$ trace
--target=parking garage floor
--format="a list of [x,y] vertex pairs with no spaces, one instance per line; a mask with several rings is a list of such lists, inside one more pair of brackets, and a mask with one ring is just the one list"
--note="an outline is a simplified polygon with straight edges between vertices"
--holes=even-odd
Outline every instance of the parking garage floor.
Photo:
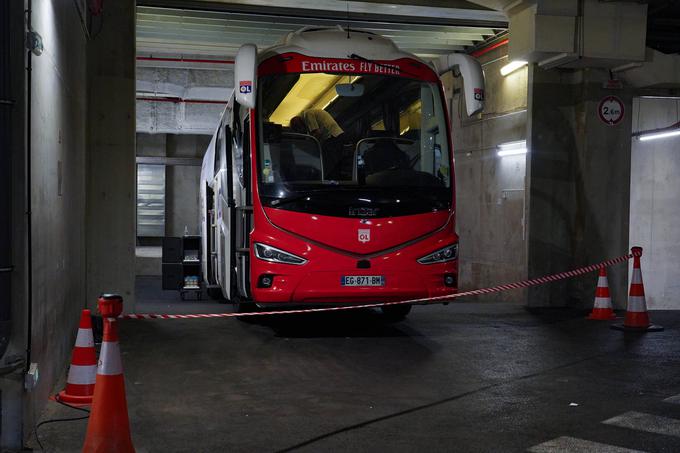
[[[666,327],[665,332],[633,335],[610,330],[607,322],[585,321],[583,313],[561,309],[531,313],[522,307],[506,304],[459,303],[415,308],[404,322],[389,323],[377,312],[367,310],[309,315],[289,315],[241,321],[231,319],[167,320],[128,320],[121,322],[121,343],[133,440],[138,451],[208,452],[215,451],[260,452],[298,451],[303,452],[526,451],[543,452],[576,451],[624,452],[633,450],[653,452],[680,451],[679,312],[652,312],[653,321]],[[180,302],[170,293],[157,291],[153,280],[138,281],[138,311],[160,311],[165,306],[204,312],[226,311],[228,306],[207,302]],[[79,451],[83,440],[87,421],[45,424],[38,434],[47,451]],[[73,410],[51,403],[43,419],[80,415]]]

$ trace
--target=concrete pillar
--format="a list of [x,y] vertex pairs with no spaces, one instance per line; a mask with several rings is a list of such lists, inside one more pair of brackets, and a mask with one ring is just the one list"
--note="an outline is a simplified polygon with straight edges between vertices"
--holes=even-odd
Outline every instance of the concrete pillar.
[[88,50],[88,77],[89,81],[88,112],[89,119],[88,133],[87,224],[87,288],[88,305],[94,309],[97,297],[101,292],[117,292],[124,297],[126,311],[134,311],[135,200],[135,2],[130,0],[107,2],[102,23],[102,29],[90,43]]
[[[535,66],[530,68],[529,83],[528,161],[529,213],[527,254],[529,278],[562,271],[625,254],[628,249],[628,219],[629,215],[632,91],[628,89],[614,90],[602,88],[608,77],[607,71],[590,69],[570,71],[543,70]],[[595,274],[582,278],[566,280],[533,288],[528,293],[528,306],[566,306],[585,307],[592,302],[595,286]],[[598,103],[609,94],[622,99],[625,109],[623,120],[616,125],[607,125],[598,115]],[[610,268],[609,281],[615,306],[625,308],[627,273],[625,264]]]
[[[461,290],[479,288],[526,279],[526,267],[525,172],[526,160],[524,155],[503,157],[497,155],[499,144],[526,139],[527,116],[527,68],[520,69],[505,77],[500,74],[500,68],[508,62],[505,56],[507,48],[502,46],[480,57],[485,73],[486,95],[483,113],[468,118],[462,93],[462,80],[448,73],[442,78],[450,107],[455,162],[457,231],[460,237],[459,283]],[[527,295],[522,289],[487,295],[477,296],[478,300],[524,304]]]

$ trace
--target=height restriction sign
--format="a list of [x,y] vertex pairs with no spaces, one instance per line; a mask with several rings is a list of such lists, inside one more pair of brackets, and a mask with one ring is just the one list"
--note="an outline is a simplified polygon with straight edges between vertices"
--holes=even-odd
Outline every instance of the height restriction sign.
[[598,108],[598,113],[601,120],[612,127],[617,124],[623,119],[624,113],[624,106],[622,101],[615,96],[607,96],[600,101]]

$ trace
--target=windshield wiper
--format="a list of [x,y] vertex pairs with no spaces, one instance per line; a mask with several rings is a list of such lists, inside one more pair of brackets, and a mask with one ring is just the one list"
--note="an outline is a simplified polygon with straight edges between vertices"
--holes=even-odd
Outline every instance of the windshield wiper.
[[307,196],[309,195],[297,195],[299,196],[294,196],[278,198],[275,198],[268,203],[272,206],[275,207],[301,200],[309,197]]
[[[354,53],[353,52],[350,56],[351,59],[356,59],[374,64],[376,66],[392,70],[394,70],[396,66],[378,62],[374,60],[369,59]],[[414,78],[419,78],[419,76],[404,70],[400,66],[399,68],[400,73],[406,74]]]
[[299,194],[283,197],[272,197],[273,199],[268,203],[272,206],[279,206],[283,204],[291,203],[300,200],[309,198],[311,194],[317,194],[323,192],[328,192],[330,189],[317,189],[315,190],[308,190],[303,194]]

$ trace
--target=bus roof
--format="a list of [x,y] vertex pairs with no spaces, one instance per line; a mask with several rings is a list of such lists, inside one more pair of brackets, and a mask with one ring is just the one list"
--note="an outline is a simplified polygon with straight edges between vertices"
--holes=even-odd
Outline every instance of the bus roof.
[[281,42],[260,52],[258,56],[258,63],[276,55],[287,53],[297,53],[312,57],[348,59],[352,53],[371,60],[394,60],[404,58],[413,59],[433,68],[431,63],[423,60],[413,54],[401,51],[392,40],[367,31],[351,29],[344,29],[339,25],[334,28],[328,28],[306,27],[286,35]]

